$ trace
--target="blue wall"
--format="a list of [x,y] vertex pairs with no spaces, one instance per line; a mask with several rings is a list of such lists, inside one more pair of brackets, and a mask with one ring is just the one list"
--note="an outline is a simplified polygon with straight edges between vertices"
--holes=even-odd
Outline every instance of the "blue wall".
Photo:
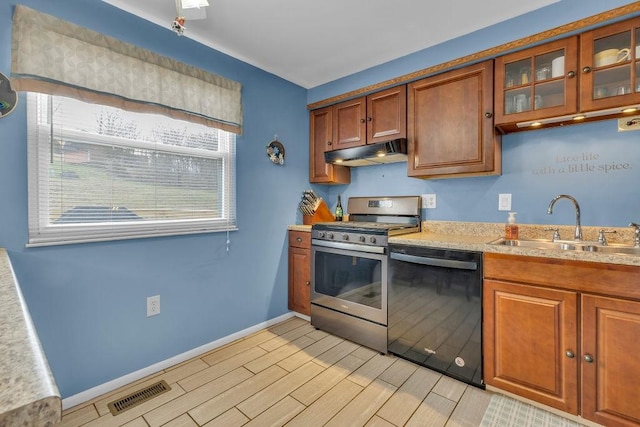
[[[498,211],[498,193],[509,193],[513,195],[512,210],[518,212],[518,221],[524,223],[547,224],[573,224],[575,220],[573,206],[567,201],[559,203],[552,216],[546,214],[547,205],[556,194],[567,193],[575,196],[581,206],[583,224],[603,226],[627,226],[630,221],[640,221],[640,198],[632,183],[640,181],[640,132],[617,133],[617,120],[607,121],[510,134],[503,137],[503,172],[501,176],[436,180],[424,180],[406,177],[406,164],[361,167],[351,169],[352,181],[350,185],[330,187],[327,196],[334,206],[339,192],[344,196],[418,194],[437,193],[437,209],[423,210],[423,219],[473,221],[506,222],[507,212]],[[309,90],[307,102],[312,103],[483,50],[631,3],[627,1],[609,0],[562,0],[547,7],[453,40]]]
[[[237,203],[239,231],[231,233],[230,253],[226,253],[226,233],[27,249],[27,202],[26,103],[23,95],[16,111],[0,121],[0,246],[7,248],[46,354],[63,397],[69,396],[286,313],[287,309],[286,225],[299,221],[296,209],[301,192],[308,187],[308,118],[305,89],[145,21],[140,20],[98,0],[23,0],[22,4],[238,81],[243,84],[244,134],[237,139]],[[8,75],[10,71],[11,18],[16,0],[0,0],[0,71]],[[265,150],[275,133],[286,148],[286,164],[278,167],[269,161]],[[146,319],[146,296],[161,295],[161,315]]]
[[[243,86],[244,134],[238,138],[237,185],[239,231],[231,233],[231,250],[226,253],[224,234],[160,238],[42,248],[25,248],[27,232],[26,110],[23,96],[17,111],[0,121],[0,245],[8,250],[39,335],[63,397],[67,397],[287,312],[286,225],[302,221],[296,209],[302,190],[312,187],[308,182],[308,114],[306,104],[372,84],[628,3],[620,1],[564,0],[546,9],[307,91],[295,85],[152,24],[133,17],[98,0],[22,0],[25,5],[241,82]],[[634,187],[640,175],[638,133],[617,134],[614,121],[508,135],[503,140],[503,176],[425,181],[406,177],[406,164],[399,164],[353,169],[350,186],[312,186],[334,203],[338,193],[349,195],[437,193],[438,209],[425,211],[425,218],[474,221],[503,221],[506,214],[497,211],[497,193],[510,192],[521,222],[572,224],[571,208],[558,205],[552,218],[543,214],[552,195],[563,192],[575,195],[583,206],[584,224],[625,225],[630,219],[640,220],[639,199]],[[16,0],[0,0],[0,72],[10,72],[11,17]],[[283,167],[272,165],[265,153],[265,146],[275,135],[285,144],[287,159]],[[582,156],[586,152],[590,160],[572,160],[568,162],[595,167],[592,173],[561,172],[557,156]],[[151,318],[145,316],[146,296],[162,295],[162,314]],[[630,169],[611,173],[599,172],[600,165],[628,162]]]

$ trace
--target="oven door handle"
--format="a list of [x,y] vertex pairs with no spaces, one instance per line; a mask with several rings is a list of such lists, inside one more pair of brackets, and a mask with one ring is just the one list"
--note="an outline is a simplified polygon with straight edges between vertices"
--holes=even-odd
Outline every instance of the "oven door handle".
[[441,258],[423,257],[393,252],[391,252],[390,257],[391,259],[411,263],[425,265],[429,266],[444,267],[456,269],[473,270],[477,270],[478,266],[476,262],[445,259]]
[[362,252],[380,254],[385,254],[385,247],[377,246],[358,245],[358,244],[338,242],[332,241],[328,241],[313,239],[312,241],[312,245],[322,247],[337,249],[341,249]]

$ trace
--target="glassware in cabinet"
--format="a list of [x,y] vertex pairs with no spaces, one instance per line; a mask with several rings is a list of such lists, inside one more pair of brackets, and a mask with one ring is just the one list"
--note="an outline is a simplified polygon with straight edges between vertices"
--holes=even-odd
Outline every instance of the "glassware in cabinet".
[[581,82],[580,103],[581,111],[585,112],[629,106],[640,101],[638,82],[640,43],[640,19],[636,18],[586,32],[581,35]]
[[577,67],[577,46],[578,40],[575,36],[542,45],[522,51],[496,58],[496,64],[495,125],[505,130],[515,130],[518,123],[549,117],[574,113],[577,109],[576,97],[577,87],[575,71]]

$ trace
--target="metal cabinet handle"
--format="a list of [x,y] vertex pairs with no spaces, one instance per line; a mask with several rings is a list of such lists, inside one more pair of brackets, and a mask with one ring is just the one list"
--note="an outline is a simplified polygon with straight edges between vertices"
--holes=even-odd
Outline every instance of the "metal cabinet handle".
[[568,350],[565,353],[566,357],[570,358],[574,358],[575,356],[575,355],[572,351]]
[[310,286],[310,281],[306,281],[305,285],[306,284],[308,286]]
[[485,115],[486,118],[490,118],[494,115],[490,112],[486,112]]
[[585,74],[589,73],[591,70],[592,69],[588,66],[586,66],[582,68],[582,72]]
[[365,119],[363,117],[361,120],[360,118],[360,123],[365,123]]
[[298,242],[302,242],[302,238],[301,237],[297,237],[296,240]]
[[372,121],[372,117],[368,116],[367,119],[367,121],[371,122]]
[[573,78],[577,75],[576,74],[574,71],[570,71],[567,73],[567,77],[569,78]]
[[588,354],[585,354],[583,357],[584,361],[588,363],[592,363],[594,360],[592,356]]
[[329,146],[333,145],[332,144],[332,141],[328,141],[327,144]]

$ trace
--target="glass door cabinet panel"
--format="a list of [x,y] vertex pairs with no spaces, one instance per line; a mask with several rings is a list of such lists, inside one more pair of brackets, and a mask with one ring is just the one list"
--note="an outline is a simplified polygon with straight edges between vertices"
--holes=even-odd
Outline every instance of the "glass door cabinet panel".
[[581,83],[580,102],[581,110],[586,112],[629,105],[640,102],[638,74],[640,70],[639,58],[640,50],[640,19],[636,18],[590,31],[582,34],[580,42],[581,54]]
[[496,59],[495,111],[495,126],[512,125],[518,122],[533,121],[544,118],[575,113],[577,109],[577,45],[578,41],[577,37],[570,37],[500,57]]
[[634,41],[634,47],[632,53],[633,58],[635,65],[635,72],[634,76],[635,78],[634,82],[635,92],[640,92],[640,32],[640,28],[636,28],[635,32]]

